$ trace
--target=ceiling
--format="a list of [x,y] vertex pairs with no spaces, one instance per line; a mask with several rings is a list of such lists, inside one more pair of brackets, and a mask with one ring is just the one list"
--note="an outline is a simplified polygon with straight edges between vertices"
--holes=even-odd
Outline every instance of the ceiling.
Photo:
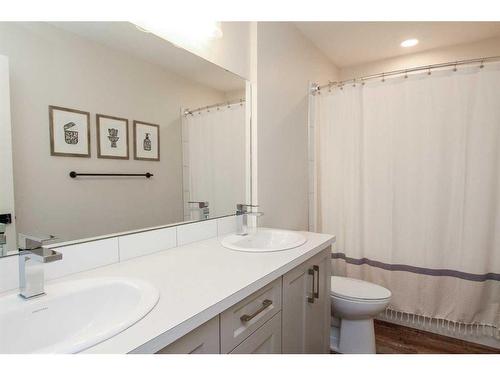
[[120,50],[128,54],[164,68],[182,77],[224,92],[245,89],[245,80],[238,76],[206,60],[183,49],[175,46],[171,43],[151,33],[140,31],[134,24],[127,22],[51,22],[52,25],[112,48]]
[[[437,48],[476,41],[500,35],[500,22],[294,22],[298,29],[332,60],[335,65],[340,68],[357,65],[374,61]],[[417,38],[420,43],[416,46],[408,48],[403,48],[399,45],[402,41],[411,38]]]

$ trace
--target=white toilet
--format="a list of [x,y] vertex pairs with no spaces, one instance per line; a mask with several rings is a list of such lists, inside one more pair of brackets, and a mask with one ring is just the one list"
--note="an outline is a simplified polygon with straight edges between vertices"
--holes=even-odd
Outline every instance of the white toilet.
[[376,353],[373,318],[387,307],[391,297],[391,292],[382,286],[361,280],[345,277],[331,276],[331,304],[334,317],[340,318],[340,331],[338,334],[338,342],[333,349],[341,353]]

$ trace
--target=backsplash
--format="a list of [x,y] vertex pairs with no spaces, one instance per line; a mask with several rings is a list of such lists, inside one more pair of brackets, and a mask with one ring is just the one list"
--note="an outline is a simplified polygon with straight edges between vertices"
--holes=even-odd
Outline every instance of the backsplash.
[[[54,246],[57,250],[63,254],[63,259],[57,262],[45,264],[45,279],[50,280],[123,261],[199,241],[225,235],[234,232],[236,228],[236,216],[228,216],[221,218],[149,230],[144,232],[118,235],[60,247]],[[18,256],[0,258],[0,293],[17,289],[19,284],[18,275]]]

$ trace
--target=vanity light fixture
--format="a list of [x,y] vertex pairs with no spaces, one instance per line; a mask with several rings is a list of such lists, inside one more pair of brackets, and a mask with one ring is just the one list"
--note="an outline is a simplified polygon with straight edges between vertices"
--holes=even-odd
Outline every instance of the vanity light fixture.
[[410,47],[412,47],[418,44],[419,43],[418,39],[412,38],[413,39],[408,39],[403,41],[400,45],[405,48]]
[[222,38],[223,34],[220,22],[201,20],[193,20],[192,22],[184,20],[176,22],[133,22],[137,29],[144,32],[148,32],[154,34],[175,44],[182,45],[185,43],[192,44],[203,44],[210,40]]

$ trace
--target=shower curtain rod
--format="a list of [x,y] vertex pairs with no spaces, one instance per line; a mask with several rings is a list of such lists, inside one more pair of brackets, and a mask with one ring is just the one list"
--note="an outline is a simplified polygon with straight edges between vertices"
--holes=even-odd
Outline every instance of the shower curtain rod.
[[313,84],[312,91],[313,96],[317,92],[324,88],[331,87],[341,87],[348,83],[356,84],[357,83],[364,84],[365,81],[380,78],[384,81],[386,77],[398,75],[427,70],[429,75],[431,74],[431,70],[453,66],[456,71],[456,67],[462,65],[467,65],[477,63],[481,63],[480,68],[484,68],[484,63],[500,60],[500,56],[490,56],[492,57],[487,57],[449,62],[428,65],[405,69],[401,69],[392,71],[375,74],[336,82],[330,82],[323,85]]
[[232,105],[237,104],[243,105],[243,104],[246,100],[242,98],[238,100],[224,102],[197,108],[193,109],[185,109],[183,114],[185,115],[183,116],[192,115],[196,112],[200,112],[204,110],[208,111],[212,108],[218,108],[226,105],[228,107]]

